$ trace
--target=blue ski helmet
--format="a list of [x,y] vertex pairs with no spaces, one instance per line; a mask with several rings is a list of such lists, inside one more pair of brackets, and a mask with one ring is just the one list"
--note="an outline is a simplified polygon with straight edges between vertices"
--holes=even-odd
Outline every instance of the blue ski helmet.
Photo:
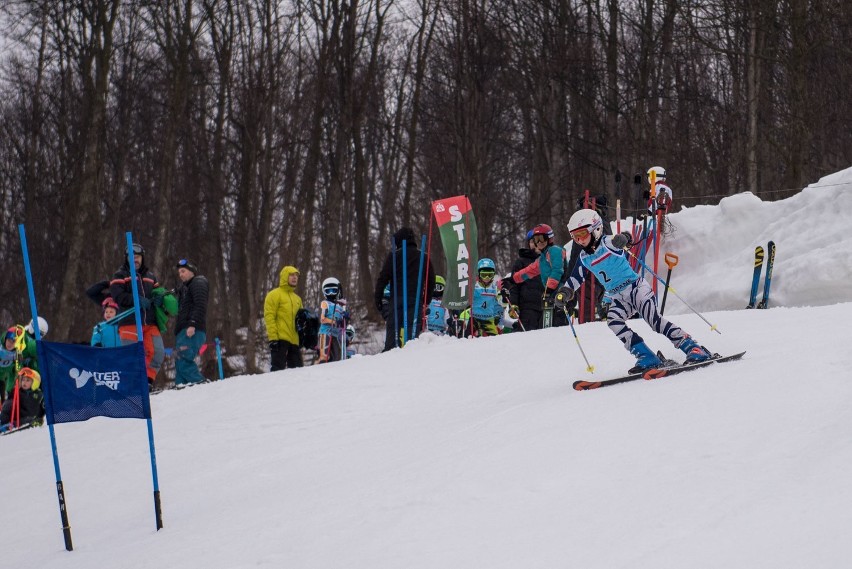
[[477,267],[477,272],[481,272],[483,269],[492,271],[496,273],[496,268],[494,263],[492,259],[488,258],[483,258],[478,261]]

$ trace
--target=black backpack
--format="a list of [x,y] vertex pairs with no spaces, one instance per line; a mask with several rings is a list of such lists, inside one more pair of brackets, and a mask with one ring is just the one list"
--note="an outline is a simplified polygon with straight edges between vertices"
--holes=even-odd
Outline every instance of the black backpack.
[[318,334],[320,326],[319,318],[316,313],[308,309],[302,308],[297,311],[295,321],[297,330],[299,337],[299,343],[300,347],[308,349],[315,349],[318,342]]

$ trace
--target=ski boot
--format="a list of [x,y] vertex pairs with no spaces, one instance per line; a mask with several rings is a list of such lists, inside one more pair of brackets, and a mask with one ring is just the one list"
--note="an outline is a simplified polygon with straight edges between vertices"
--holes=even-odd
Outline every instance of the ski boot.
[[693,339],[689,336],[686,336],[681,342],[678,348],[686,354],[686,358],[685,363],[696,363],[705,361],[714,356],[706,348],[700,345]]
[[631,374],[643,372],[648,370],[658,368],[664,363],[643,341],[631,347],[630,351],[637,359],[636,365],[628,371]]

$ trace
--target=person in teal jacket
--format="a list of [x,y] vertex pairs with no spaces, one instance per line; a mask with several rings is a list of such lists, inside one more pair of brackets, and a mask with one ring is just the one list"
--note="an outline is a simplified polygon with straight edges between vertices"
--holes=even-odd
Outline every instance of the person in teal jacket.
[[538,258],[524,269],[510,275],[511,280],[517,284],[539,276],[545,287],[544,298],[552,299],[564,278],[565,258],[565,249],[554,244],[554,232],[548,224],[539,224],[532,231],[531,241],[536,251],[540,253]]
[[90,345],[97,347],[117,347],[121,345],[118,328],[115,324],[110,322],[118,314],[118,305],[111,297],[107,297],[102,303],[103,311],[103,321],[97,324],[93,329]]

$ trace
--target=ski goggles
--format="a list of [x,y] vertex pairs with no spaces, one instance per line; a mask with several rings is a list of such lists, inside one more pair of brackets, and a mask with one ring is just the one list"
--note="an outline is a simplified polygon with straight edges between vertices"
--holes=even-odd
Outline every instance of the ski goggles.
[[583,240],[590,236],[591,234],[588,226],[584,227],[580,227],[570,232],[571,237],[576,241]]
[[479,271],[478,275],[481,280],[488,281],[493,280],[496,274],[496,271],[489,269],[484,269]]
[[336,286],[327,286],[322,289],[324,294],[327,295],[337,295],[339,292],[339,288]]
[[21,380],[28,379],[34,381],[39,378],[39,374],[35,371],[28,367],[24,367],[18,372],[18,376]]
[[17,337],[16,331],[12,330],[10,330],[5,333],[4,339],[7,340],[15,340]]
[[547,237],[543,235],[539,234],[532,236],[532,239],[533,243],[538,245],[542,244],[546,244],[548,241]]
[[440,293],[444,292],[445,288],[444,284],[438,283],[436,283],[434,288],[434,292],[439,293]]

